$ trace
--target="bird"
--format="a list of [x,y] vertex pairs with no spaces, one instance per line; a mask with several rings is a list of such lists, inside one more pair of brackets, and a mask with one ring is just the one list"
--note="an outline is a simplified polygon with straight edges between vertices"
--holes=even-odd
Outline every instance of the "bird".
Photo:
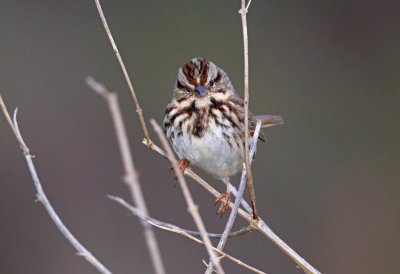
[[[213,176],[224,181],[226,185],[226,191],[217,198],[216,203],[222,202],[217,212],[222,215],[229,207],[230,200],[229,185],[230,178],[241,170],[245,157],[245,117],[244,102],[235,90],[227,74],[220,68],[208,59],[200,57],[195,57],[185,63],[179,68],[173,91],[172,101],[167,105],[163,122],[164,132],[173,149],[179,157],[179,166],[182,172],[192,164],[199,167]],[[253,115],[249,110],[248,117],[249,137],[248,144],[252,143],[256,123],[260,120],[262,128],[283,124],[283,118],[279,115]],[[258,139],[265,142],[265,135],[260,131]]]

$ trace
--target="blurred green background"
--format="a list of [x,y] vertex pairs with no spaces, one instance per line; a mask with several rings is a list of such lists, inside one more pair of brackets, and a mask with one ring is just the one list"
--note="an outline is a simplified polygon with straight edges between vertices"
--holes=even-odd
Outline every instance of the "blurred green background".
[[[323,273],[399,273],[400,219],[399,184],[400,144],[399,140],[400,96],[400,5],[398,1],[269,1],[253,0],[248,18],[250,53],[250,108],[256,114],[268,113],[284,115],[286,125],[266,130],[268,142],[259,146],[254,166],[255,186],[260,214],[285,241]],[[101,24],[93,1],[3,1],[0,10],[0,90],[10,109],[18,106],[20,127],[33,154],[44,187],[53,205],[72,232],[114,273],[152,273],[139,222],[124,209],[106,198],[107,193],[121,196],[130,201],[128,190],[121,180],[123,172],[112,123],[105,102],[85,85],[84,76],[91,75],[119,94],[137,167],[150,212],[153,217],[188,228],[194,228],[179,188],[174,188],[174,175],[168,172],[169,163],[141,145],[142,133],[128,89]],[[243,78],[242,30],[238,12],[240,1],[207,0],[203,1],[102,1],[103,8],[132,79],[147,120],[152,117],[161,123],[166,104],[170,101],[177,70],[186,60],[196,56],[208,57],[228,73],[237,90],[242,94]],[[2,115],[0,121],[0,273],[98,273],[77,255],[52,224],[41,205],[35,202],[35,191],[19,148]],[[256,233],[229,240],[226,250],[241,259],[270,273],[301,273],[290,260],[267,239]],[[202,273],[204,266],[201,260],[207,258],[204,248],[176,235],[156,230],[167,273]],[[220,232],[228,218],[215,215],[214,198],[189,179],[190,187],[209,231]],[[226,273],[248,273],[228,261],[223,261]],[[200,171],[218,189],[223,190],[223,185]]]

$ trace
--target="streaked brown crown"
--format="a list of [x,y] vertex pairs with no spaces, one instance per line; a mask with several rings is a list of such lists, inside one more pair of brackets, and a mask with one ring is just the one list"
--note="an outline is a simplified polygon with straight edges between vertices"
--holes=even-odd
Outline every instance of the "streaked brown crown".
[[186,78],[187,82],[193,85],[204,85],[207,83],[209,68],[210,63],[206,58],[202,58],[198,57],[200,58],[194,58],[185,63],[182,67],[182,71],[184,75]]
[[206,94],[211,95],[217,92],[223,93],[226,91],[235,93],[234,90],[229,79],[224,71],[216,66],[214,63],[205,58],[197,57],[188,61],[179,69],[174,91],[174,98],[178,100],[184,98],[195,97],[197,96],[195,91],[200,85],[200,89],[203,90],[203,96]]

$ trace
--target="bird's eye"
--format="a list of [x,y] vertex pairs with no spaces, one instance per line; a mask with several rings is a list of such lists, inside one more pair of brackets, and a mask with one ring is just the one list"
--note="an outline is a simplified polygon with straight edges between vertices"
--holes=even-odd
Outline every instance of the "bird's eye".
[[210,87],[214,87],[215,85],[214,81],[211,80],[209,83],[209,85]]

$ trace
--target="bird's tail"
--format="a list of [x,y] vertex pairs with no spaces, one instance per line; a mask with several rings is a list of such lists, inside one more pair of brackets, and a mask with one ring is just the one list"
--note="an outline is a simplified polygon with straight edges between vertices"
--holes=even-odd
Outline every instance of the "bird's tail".
[[255,118],[259,121],[261,121],[261,126],[262,128],[267,127],[278,125],[280,125],[284,123],[283,118],[279,115],[255,115]]

